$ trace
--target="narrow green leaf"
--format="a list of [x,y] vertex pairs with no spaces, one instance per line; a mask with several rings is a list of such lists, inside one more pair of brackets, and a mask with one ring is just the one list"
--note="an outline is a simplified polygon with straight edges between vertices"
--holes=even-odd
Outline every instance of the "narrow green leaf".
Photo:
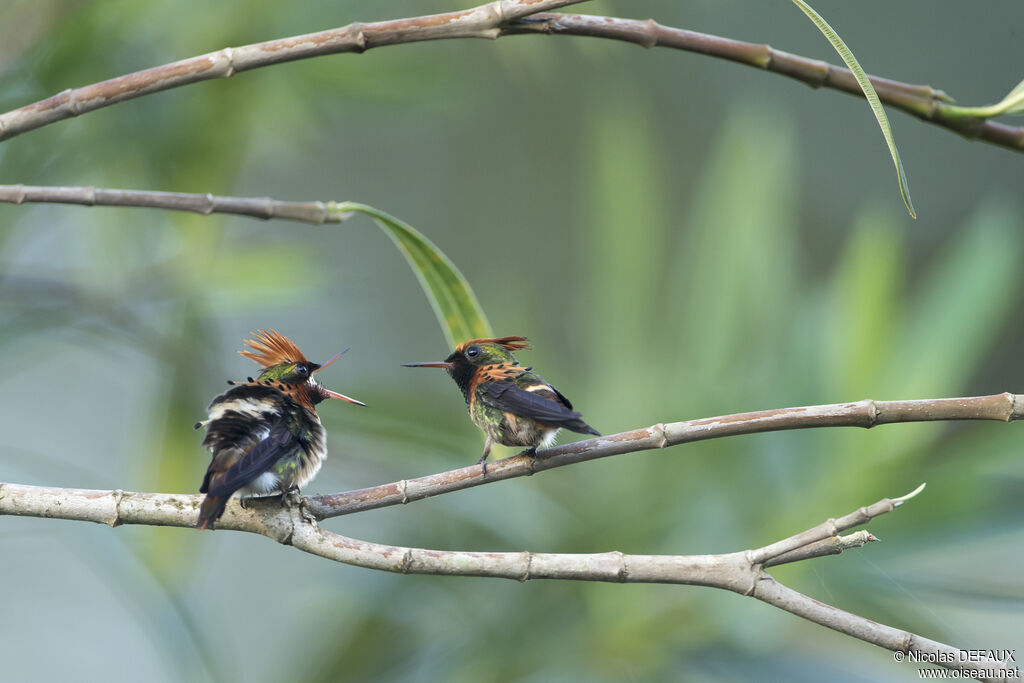
[[373,207],[352,202],[341,202],[330,205],[332,210],[339,213],[356,212],[370,216],[392,240],[402,253],[418,279],[432,306],[450,347],[469,339],[493,336],[490,326],[468,282],[451,261],[429,239],[407,224]]
[[1005,108],[1004,113],[1024,113],[1024,79],[1017,86],[1010,91],[1001,104],[1005,104]]
[[1017,114],[1024,113],[1024,79],[998,103],[993,105],[977,107],[950,107],[949,109],[959,114],[985,119],[1004,114]]
[[852,73],[861,87],[884,136],[898,174],[899,186],[902,198],[911,217],[916,218],[916,213],[911,200],[907,179],[893,137],[887,117],[876,93],[867,75],[845,43],[822,17],[803,0],[792,1],[805,13],[829,41]]

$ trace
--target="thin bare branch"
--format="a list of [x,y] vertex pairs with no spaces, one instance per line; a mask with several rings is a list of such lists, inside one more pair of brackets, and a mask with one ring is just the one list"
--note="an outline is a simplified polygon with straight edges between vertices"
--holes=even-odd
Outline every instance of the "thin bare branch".
[[819,556],[817,550],[807,551],[808,546],[816,546],[820,541],[834,537],[848,529],[865,524],[875,517],[895,510],[900,504],[897,499],[885,498],[869,506],[863,507],[838,519],[830,519],[817,526],[788,538],[750,552],[751,561],[762,565],[782,557],[785,562],[794,562],[792,553],[805,550],[811,556]]
[[591,554],[480,552],[446,551],[391,546],[353,539],[305,524],[295,528],[290,544],[303,551],[350,565],[398,573],[503,578],[521,581],[540,579],[580,580],[620,583],[656,583],[698,585],[724,589],[743,594],[751,592],[759,574],[742,552],[729,554],[677,556],[665,555],[627,555],[617,551]]
[[[842,530],[895,509],[901,498],[882,500],[761,549],[714,555],[627,555],[617,551],[592,554],[445,551],[385,545],[351,538],[325,530],[306,520],[301,509],[262,505],[243,510],[234,505],[218,523],[218,528],[258,533],[316,556],[355,566],[398,573],[505,578],[521,581],[536,579],[580,580],[625,583],[654,583],[699,585],[746,594],[819,624],[891,650],[906,652],[959,652],[955,648],[857,616],[819,602],[779,584],[762,570],[766,561],[796,561],[794,553],[801,552],[808,558],[821,556],[821,542],[827,538],[828,529]],[[162,494],[53,488],[0,483],[0,514],[90,521],[112,525],[135,524],[192,527],[197,519],[199,497]],[[945,666],[961,669],[1008,669],[1008,665],[996,661],[964,662],[953,656]],[[805,546],[774,555],[778,550],[806,540]]]
[[340,210],[335,202],[296,202],[275,200],[267,197],[259,198],[228,197],[209,194],[199,194],[95,188],[90,186],[56,187],[19,185],[0,185],[0,201],[16,204],[31,203],[56,203],[92,206],[106,206],[152,208],[192,212],[205,215],[217,213],[239,215],[267,220],[272,219],[282,219],[317,224],[341,222],[352,214]]
[[808,544],[802,547],[776,556],[764,562],[762,566],[767,567],[831,555],[840,554],[845,550],[862,547],[868,543],[878,541],[877,537],[864,529],[845,536],[834,536]]
[[[689,30],[663,26],[654,21],[555,13],[539,13],[510,23],[502,29],[503,34],[537,33],[605,38],[633,43],[645,47],[665,47],[702,54],[743,64],[793,78],[813,87],[834,89],[862,98],[864,94],[851,71],[843,67],[774,49],[769,45],[744,42]],[[870,80],[882,102],[925,121],[954,131],[969,139],[977,139],[1020,152],[1024,150],[1024,127],[1011,126],[988,120],[953,104],[954,100],[942,91],[926,85],[915,85],[870,75]]]
[[519,455],[489,463],[486,478],[478,465],[359,490],[309,498],[309,508],[317,518],[322,519],[368,509],[402,504],[440,494],[501,480],[531,475],[536,472],[594,459],[721,437],[795,429],[848,426],[869,428],[889,423],[958,420],[983,420],[1014,421],[1024,417],[1024,395],[1004,393],[989,396],[901,401],[872,401],[778,409],[662,424],[608,436],[599,437],[540,451],[534,457]]
[[353,23],[344,27],[221,50],[62,92],[50,98],[0,114],[0,141],[49,124],[141,96],[203,81],[230,77],[240,72],[281,63],[345,52],[360,53],[379,46],[454,38],[498,38],[498,26],[534,13],[561,8],[585,0],[499,0],[458,12],[369,23]]
[[[813,599],[780,583],[768,574],[763,574],[750,596],[818,624],[892,651],[906,654],[915,653],[921,662],[927,661],[947,668],[980,673],[973,677],[982,680],[1007,680],[1021,677],[1019,669],[1011,664],[986,657],[981,661],[970,661],[969,652],[912,633],[875,622]],[[912,661],[908,655],[907,661]]]
[[[1015,421],[1024,417],[1024,395],[1003,393],[987,396],[899,401],[879,401],[867,400],[851,403],[788,408],[737,414],[663,424],[578,442],[540,451],[535,456],[517,455],[490,463],[485,478],[479,465],[474,465],[413,479],[402,480],[369,488],[306,498],[307,508],[318,520],[377,508],[403,504],[442,494],[599,458],[730,436],[794,429],[851,426],[869,428],[881,424],[928,421],[973,420]],[[763,562],[867,521],[880,511],[863,508],[851,519],[831,520],[808,537],[786,539],[777,546],[758,549],[758,561]],[[197,508],[201,495],[136,494],[124,494],[132,504],[139,502],[146,508],[169,506],[181,511]],[[923,486],[900,498],[880,502],[895,509],[923,490]],[[242,507],[233,501],[227,508],[228,513],[243,514]],[[266,503],[256,500],[251,504],[255,509]]]
[[[662,26],[655,21],[554,13],[547,12],[584,0],[503,0],[460,12],[362,24],[358,23],[325,31],[225,49],[65,91],[47,99],[0,114],[0,141],[45,125],[137,97],[211,79],[226,78],[240,72],[281,63],[325,55],[351,52],[358,53],[379,46],[453,38],[496,38],[507,35],[537,34],[568,35],[612,39],[650,47],[668,47],[733,61],[794,78],[809,85],[839,90],[860,97],[864,96],[851,72],[842,67],[773,49],[768,45],[749,43],[683,29]],[[1024,129],[987,120],[964,108],[952,106],[952,99],[939,89],[872,76],[871,81],[883,103],[970,138],[1019,151],[1024,150]]]

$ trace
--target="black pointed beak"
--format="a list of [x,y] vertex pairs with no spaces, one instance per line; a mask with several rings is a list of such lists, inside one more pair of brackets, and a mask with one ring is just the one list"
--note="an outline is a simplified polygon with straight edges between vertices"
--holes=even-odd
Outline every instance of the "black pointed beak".
[[452,367],[452,363],[440,361],[436,362],[428,362],[406,363],[402,364],[403,367],[418,367],[441,368],[448,370]]

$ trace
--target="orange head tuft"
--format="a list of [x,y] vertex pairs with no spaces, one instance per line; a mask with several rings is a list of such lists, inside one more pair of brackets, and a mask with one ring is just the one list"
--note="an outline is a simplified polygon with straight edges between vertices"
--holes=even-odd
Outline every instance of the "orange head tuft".
[[264,367],[269,367],[283,363],[310,363],[294,343],[286,337],[274,330],[260,330],[252,334],[257,338],[253,340],[245,340],[246,349],[240,350],[238,353]]

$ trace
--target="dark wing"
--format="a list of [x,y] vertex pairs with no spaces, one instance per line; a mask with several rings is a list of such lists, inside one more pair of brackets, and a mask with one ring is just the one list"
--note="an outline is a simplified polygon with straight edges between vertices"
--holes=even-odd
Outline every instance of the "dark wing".
[[198,424],[206,424],[207,430],[202,445],[214,454],[233,448],[247,449],[256,439],[256,434],[261,431],[270,429],[284,411],[288,400],[281,392],[272,387],[264,385],[237,385],[213,399],[208,409],[209,414],[220,414],[215,419],[211,418]]
[[222,473],[215,473],[204,481],[205,491],[210,496],[229,496],[239,489],[250,483],[266,471],[279,459],[295,450],[299,444],[298,438],[287,427],[286,420],[282,417],[271,425],[268,436],[257,443],[246,453]]
[[558,401],[565,405],[565,407],[572,411],[573,407],[570,401],[553,386],[547,384],[547,388],[551,390],[554,394]]
[[550,425],[569,429],[578,432],[599,435],[599,433],[583,421],[580,413],[571,410],[571,405],[562,395],[549,385],[543,384],[536,391],[528,391],[511,382],[491,382],[483,389],[481,399],[489,406]]

